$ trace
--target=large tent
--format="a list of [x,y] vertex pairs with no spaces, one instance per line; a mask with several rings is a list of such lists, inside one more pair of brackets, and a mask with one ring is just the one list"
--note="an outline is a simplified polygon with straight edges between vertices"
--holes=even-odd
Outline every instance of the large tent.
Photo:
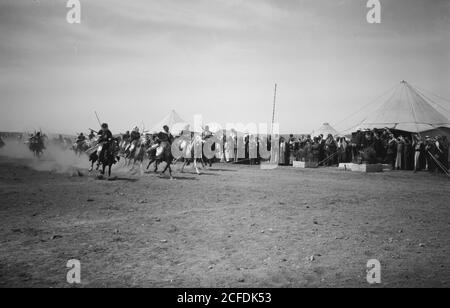
[[317,129],[312,132],[312,136],[317,136],[322,135],[326,138],[330,133],[333,136],[337,136],[339,135],[337,131],[328,123],[324,123],[321,127]]
[[187,128],[189,128],[190,124],[179,116],[179,114],[174,110],[172,110],[163,118],[156,124],[155,124],[151,130],[151,132],[159,132],[163,130],[163,126],[167,125],[172,133],[173,134],[178,134],[183,130]]
[[436,130],[442,130],[442,128],[450,128],[450,121],[444,113],[445,108],[435,102],[421,91],[415,88],[405,81],[403,81],[395,89],[389,99],[383,103],[380,107],[369,115],[359,124],[359,128],[363,129],[384,128],[386,127],[392,129],[404,131],[412,133],[419,133],[432,132]]

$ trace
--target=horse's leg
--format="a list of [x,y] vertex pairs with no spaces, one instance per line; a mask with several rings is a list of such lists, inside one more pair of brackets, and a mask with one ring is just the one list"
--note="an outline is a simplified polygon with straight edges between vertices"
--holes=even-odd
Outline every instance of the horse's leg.
[[193,164],[197,174],[200,175],[200,171],[199,171],[197,163],[197,159],[194,159],[194,163]]
[[166,167],[168,167],[170,179],[173,180],[172,171],[170,164],[170,162],[168,162],[168,166]]
[[148,170],[149,169],[151,165],[155,160],[150,158],[149,162],[146,169]]
[[140,174],[141,176],[144,175],[143,166],[143,161],[142,159],[139,166]]
[[135,160],[130,158],[129,163],[129,165],[131,165],[130,171],[133,171],[135,166]]
[[162,174],[164,174],[170,166],[170,164],[167,160],[166,162],[166,166],[162,172]]
[[159,161],[157,160],[156,159],[154,172],[157,173],[158,169],[158,167]]
[[162,171],[163,175],[166,171],[167,170],[169,170],[169,173],[170,179],[173,179],[172,174],[171,166],[170,166],[171,164],[170,159],[166,159],[165,162],[166,162],[166,166],[163,172]]
[[182,167],[180,172],[183,173],[184,173],[184,169],[187,164],[188,160],[186,159],[183,163]]

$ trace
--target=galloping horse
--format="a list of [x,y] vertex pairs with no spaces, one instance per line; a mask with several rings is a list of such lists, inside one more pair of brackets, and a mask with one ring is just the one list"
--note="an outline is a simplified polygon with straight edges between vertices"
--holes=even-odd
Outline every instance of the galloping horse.
[[192,162],[197,174],[200,175],[200,172],[198,168],[197,162],[199,161],[202,165],[203,169],[205,167],[204,163],[203,158],[200,158],[196,157],[195,149],[202,149],[203,147],[203,140],[198,136],[194,136],[194,138],[190,141],[182,140],[180,143],[180,149],[184,155],[183,157],[184,159],[183,165],[181,169],[181,173],[185,172],[184,171],[184,168]]
[[[209,139],[215,137],[212,135],[204,138],[203,143],[203,147],[202,145],[203,150],[202,161],[202,165],[205,161],[208,166],[209,164],[209,167],[212,167],[212,165],[215,159],[215,157],[211,158],[206,157],[204,153],[205,153],[204,149],[204,145],[208,140]],[[212,145],[210,150],[214,152],[215,150],[216,152],[216,144],[215,141]]]
[[101,174],[104,175],[107,167],[109,167],[108,174],[109,178],[111,176],[111,172],[112,166],[118,162],[120,158],[118,157],[119,151],[119,143],[118,139],[113,139],[105,151],[102,158],[99,157],[99,153],[102,151],[101,146],[99,146],[98,150],[90,154],[89,159],[91,163],[91,167],[89,171],[92,171],[94,163],[97,162],[97,171],[102,164],[102,169]]
[[126,166],[130,165],[131,164],[132,166],[130,170],[130,171],[134,170],[136,163],[139,163],[139,169],[141,172],[141,174],[143,174],[143,170],[142,168],[144,159],[146,158],[148,149],[148,144],[149,144],[146,138],[146,136],[142,136],[140,140],[133,144],[128,155],[124,158],[128,161],[126,161]]
[[42,137],[35,137],[37,136],[30,138],[29,143],[29,149],[33,152],[34,156],[39,158],[43,153],[43,151],[45,148],[44,144],[41,138]]
[[171,150],[171,145],[169,142],[165,141],[160,143],[159,147],[154,146],[150,148],[148,152],[150,159],[150,161],[147,167],[148,170],[152,163],[155,163],[155,172],[157,172],[157,168],[159,163],[164,162],[166,163],[166,166],[162,173],[164,174],[169,169],[169,173],[170,179],[173,179],[171,166],[173,159],[172,153]]
[[78,141],[73,145],[73,149],[75,153],[79,156],[80,156],[87,151],[90,147],[89,142],[85,140],[83,141]]

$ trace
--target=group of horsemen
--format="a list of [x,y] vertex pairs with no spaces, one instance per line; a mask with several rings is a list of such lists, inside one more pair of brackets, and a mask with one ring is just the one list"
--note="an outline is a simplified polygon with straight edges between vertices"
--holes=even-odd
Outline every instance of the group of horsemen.
[[[176,138],[171,134],[169,126],[165,125],[159,133],[150,134],[143,132],[142,134],[137,126],[131,132],[127,131],[124,135],[114,137],[109,128],[108,124],[105,123],[101,125],[101,130],[97,132],[93,131],[87,137],[82,133],[78,136],[73,149],[78,153],[84,152],[88,154],[92,163],[91,170],[92,170],[94,162],[98,162],[97,166],[101,165],[116,164],[122,156],[127,163],[133,166],[137,162],[142,163],[146,157],[150,159],[150,163],[147,168],[148,169],[151,163],[160,160],[166,161],[171,158],[162,159],[163,154],[163,149],[169,149]],[[206,126],[201,139],[203,140],[212,136],[212,134]]]

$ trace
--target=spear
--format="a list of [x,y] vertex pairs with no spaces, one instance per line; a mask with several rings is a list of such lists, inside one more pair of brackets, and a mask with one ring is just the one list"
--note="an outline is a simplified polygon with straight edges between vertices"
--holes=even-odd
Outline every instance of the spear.
[[99,126],[101,126],[101,122],[98,115],[96,111],[94,111],[96,117],[99,124]]

